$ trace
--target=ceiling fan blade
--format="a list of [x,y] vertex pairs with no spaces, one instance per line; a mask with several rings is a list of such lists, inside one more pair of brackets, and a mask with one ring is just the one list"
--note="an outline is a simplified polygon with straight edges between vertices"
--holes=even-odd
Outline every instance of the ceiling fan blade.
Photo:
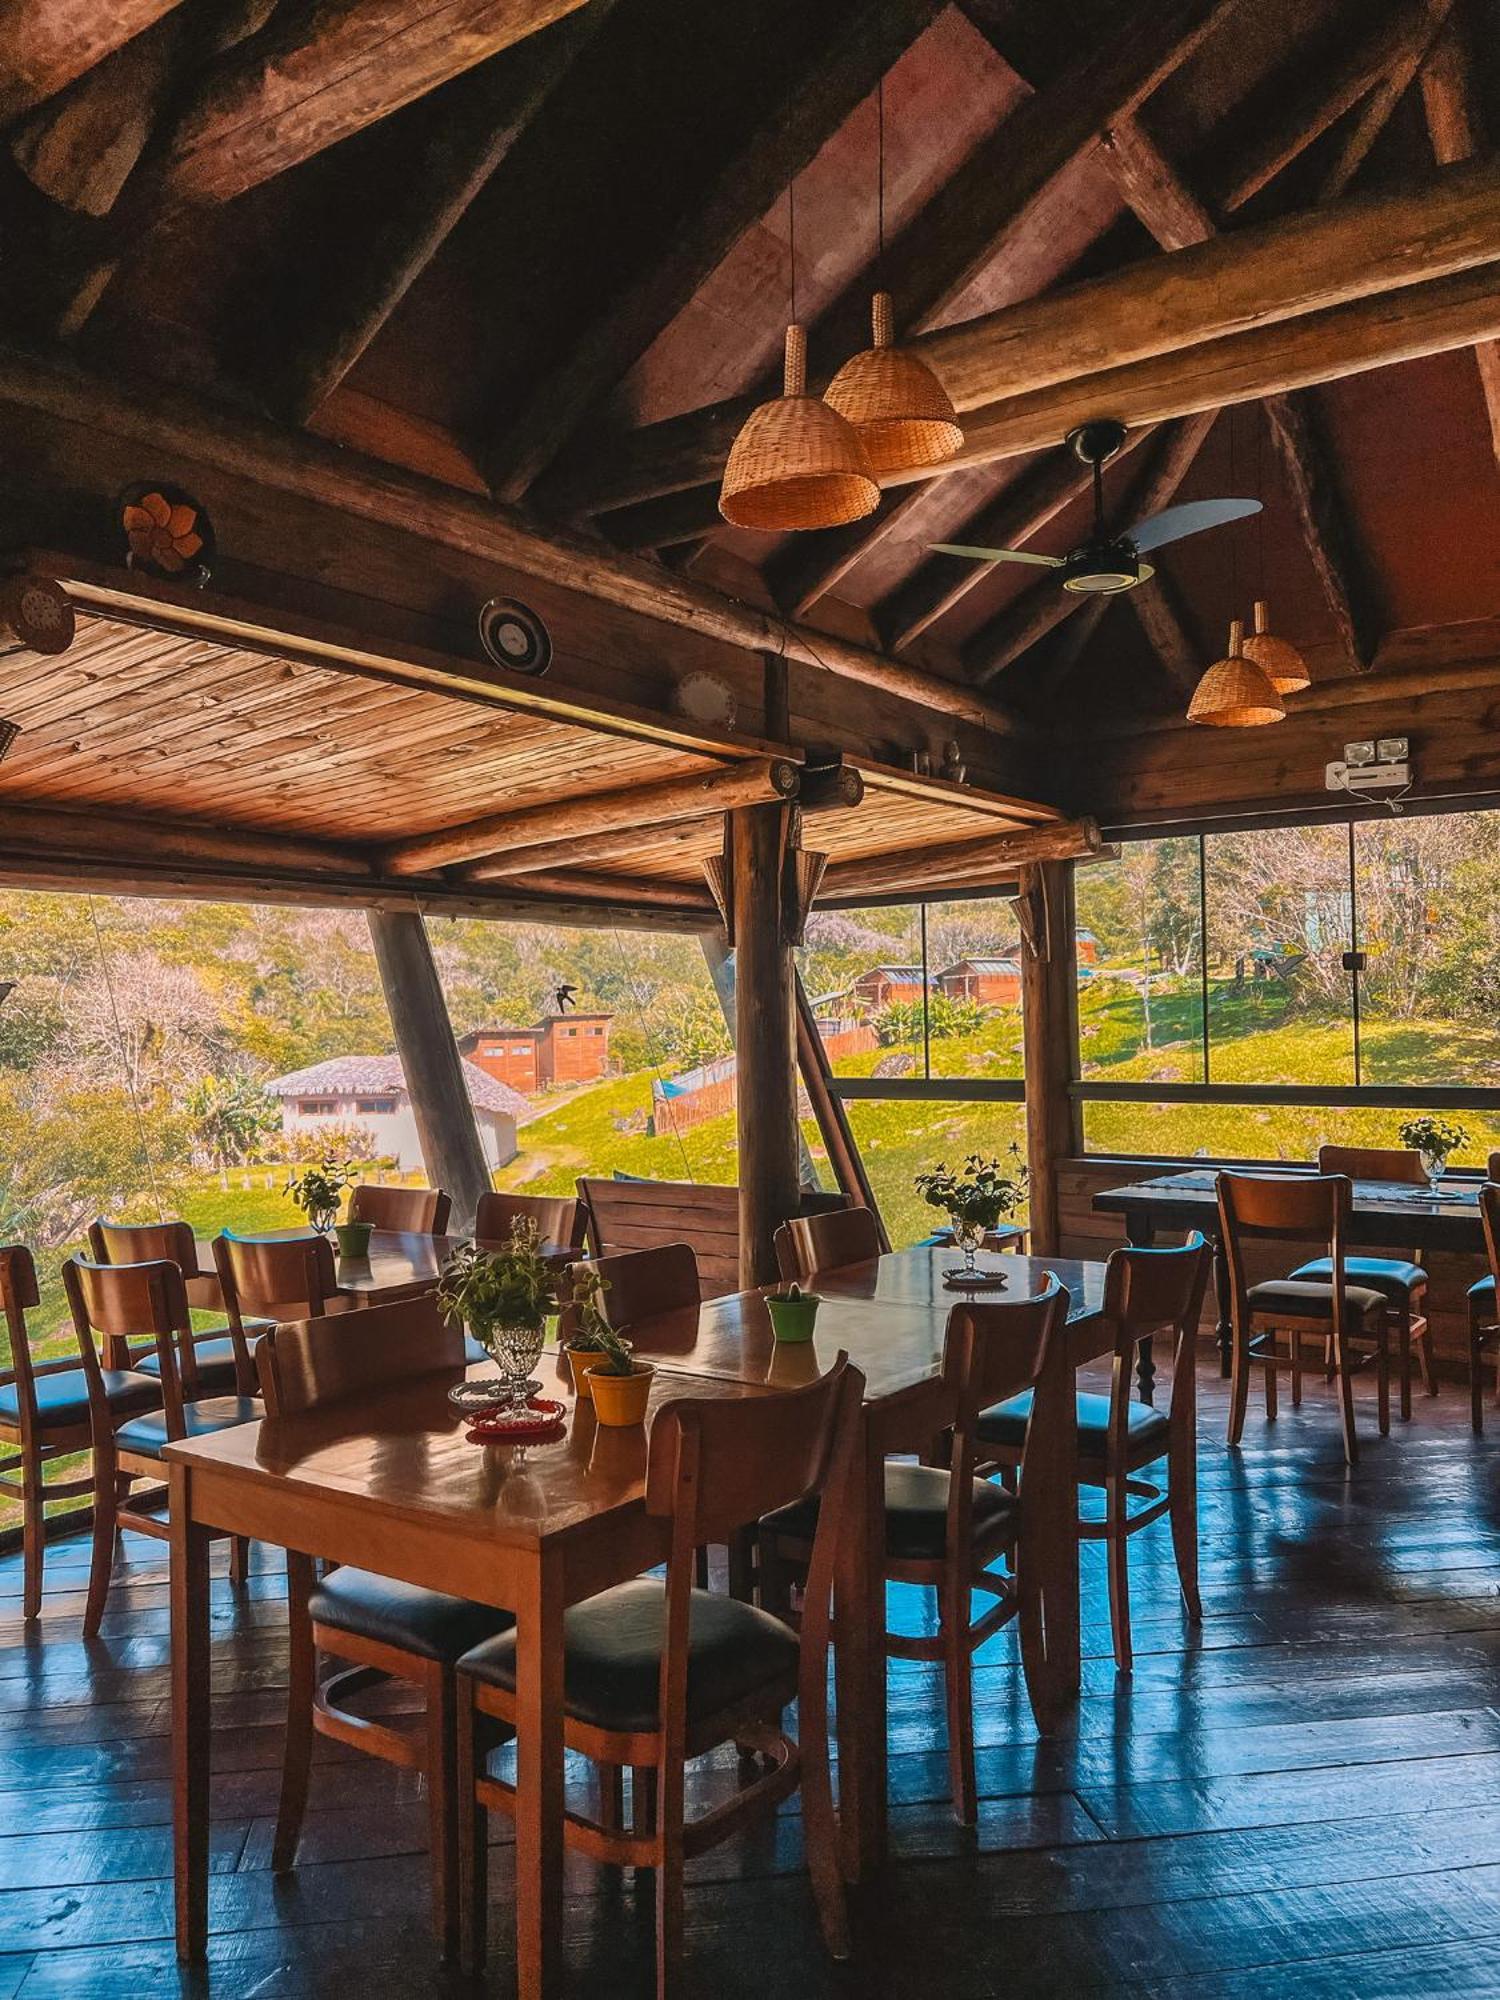
[[1190,502],[1171,507],[1137,524],[1127,532],[1138,552],[1143,554],[1190,535],[1260,512],[1262,503],[1258,500],[1241,498],[1222,498]]
[[989,548],[949,544],[931,544],[929,550],[993,563],[1002,562],[1017,562],[1048,567],[1060,567],[1062,558],[1018,550]]

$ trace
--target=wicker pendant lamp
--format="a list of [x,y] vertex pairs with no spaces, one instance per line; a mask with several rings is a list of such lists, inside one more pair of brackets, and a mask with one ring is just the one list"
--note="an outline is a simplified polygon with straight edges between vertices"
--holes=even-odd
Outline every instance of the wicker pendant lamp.
[[873,345],[849,358],[838,371],[826,392],[826,401],[856,429],[876,476],[933,466],[953,458],[964,444],[952,401],[932,370],[918,356],[893,345],[893,313],[890,293],[877,290],[872,301]]
[[1271,633],[1268,628],[1268,607],[1265,600],[1259,598],[1254,604],[1254,630],[1244,639],[1243,654],[1261,669],[1277,692],[1283,695],[1304,690],[1311,685],[1309,672],[1301,654],[1290,642]]
[[863,446],[851,425],[822,399],[806,393],[806,331],[795,322],[786,329],[784,395],[759,406],[742,426],[727,458],[718,511],[731,525],[771,531],[807,530],[844,525],[868,516],[878,504],[880,492]]
[[1244,656],[1242,620],[1231,622],[1228,654],[1205,671],[1194,693],[1187,712],[1188,721],[1222,728],[1259,726],[1284,719],[1285,705],[1261,668]]

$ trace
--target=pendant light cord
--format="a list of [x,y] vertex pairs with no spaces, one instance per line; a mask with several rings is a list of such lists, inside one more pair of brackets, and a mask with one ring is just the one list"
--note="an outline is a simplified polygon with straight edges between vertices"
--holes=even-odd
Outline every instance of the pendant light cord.
[[876,271],[877,287],[884,282],[885,275],[885,213],[884,209],[885,161],[884,76],[883,72],[877,85],[877,250]]
[[788,250],[790,273],[790,319],[793,324],[798,323],[797,308],[797,279],[795,225],[795,173],[788,183]]

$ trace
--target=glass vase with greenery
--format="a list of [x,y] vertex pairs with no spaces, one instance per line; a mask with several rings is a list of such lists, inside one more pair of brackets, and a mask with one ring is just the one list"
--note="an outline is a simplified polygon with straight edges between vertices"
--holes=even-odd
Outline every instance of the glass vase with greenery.
[[541,1386],[529,1376],[541,1353],[552,1295],[551,1274],[541,1250],[540,1234],[534,1222],[524,1217],[516,1219],[508,1243],[497,1249],[483,1249],[471,1242],[460,1246],[447,1259],[438,1282],[437,1300],[446,1317],[460,1319],[501,1371],[501,1379],[492,1386],[513,1406],[519,1406]]
[[1461,1124],[1435,1115],[1425,1114],[1402,1123],[1398,1135],[1403,1145],[1418,1152],[1433,1195],[1439,1194],[1439,1185],[1450,1155],[1469,1143],[1469,1134]]
[[327,1158],[290,1176],[284,1190],[306,1215],[312,1228],[320,1234],[329,1234],[336,1224],[344,1191],[356,1183],[357,1169],[352,1161],[336,1162]]
[[949,1170],[943,1162],[916,1177],[915,1186],[925,1202],[948,1215],[955,1245],[964,1252],[964,1276],[974,1275],[976,1252],[981,1247],[986,1233],[1017,1213],[1026,1199],[1029,1175],[1018,1144],[1012,1143],[1006,1152],[1004,1165],[999,1157],[969,1154],[959,1170]]

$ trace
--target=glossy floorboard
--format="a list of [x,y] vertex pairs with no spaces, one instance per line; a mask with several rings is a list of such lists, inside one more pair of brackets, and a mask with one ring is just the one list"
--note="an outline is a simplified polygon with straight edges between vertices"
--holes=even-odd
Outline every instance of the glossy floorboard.
[[[982,1654],[975,1684],[982,1814],[967,1834],[948,1815],[939,1682],[931,1669],[891,1668],[894,1867],[882,1894],[861,1912],[859,1960],[839,1969],[822,1956],[803,1872],[798,1813],[691,1866],[687,1929],[690,1992],[771,2000],[850,1996],[1154,1995],[1170,2000],[1355,2000],[1500,1993],[1500,1424],[1476,1443],[1454,1387],[1344,1472],[1331,1401],[1318,1389],[1270,1428],[1253,1409],[1241,1452],[1222,1449],[1223,1388],[1204,1367],[1201,1458],[1205,1625],[1196,1633],[1181,1620],[1166,1533],[1151,1529],[1134,1544],[1135,1674],[1114,1674],[1099,1550],[1085,1548],[1085,1685],[1075,1728],[1053,1743],[1037,1742],[1008,1634]],[[425,1924],[424,1810],[412,1779],[324,1745],[299,1869],[285,1881],[269,1874],[286,1656],[278,1559],[262,1550],[244,1593],[215,1580],[216,1781],[211,1966],[183,1978],[171,1951],[166,1585],[160,1545],[130,1539],[99,1642],[79,1637],[87,1545],[62,1542],[49,1552],[45,1617],[29,1635],[20,1621],[20,1559],[0,1560],[0,1999],[149,2000],[160,1994],[442,1996],[471,1990],[436,1967]],[[569,1961],[577,1993],[633,1996],[649,1987],[651,1888],[578,1864],[569,1867]],[[494,1873],[496,1957],[485,1992],[508,1993],[506,1855]],[[722,1765],[699,1774],[700,1803],[733,1781]],[[892,1605],[903,1624],[924,1616],[915,1598]]]

